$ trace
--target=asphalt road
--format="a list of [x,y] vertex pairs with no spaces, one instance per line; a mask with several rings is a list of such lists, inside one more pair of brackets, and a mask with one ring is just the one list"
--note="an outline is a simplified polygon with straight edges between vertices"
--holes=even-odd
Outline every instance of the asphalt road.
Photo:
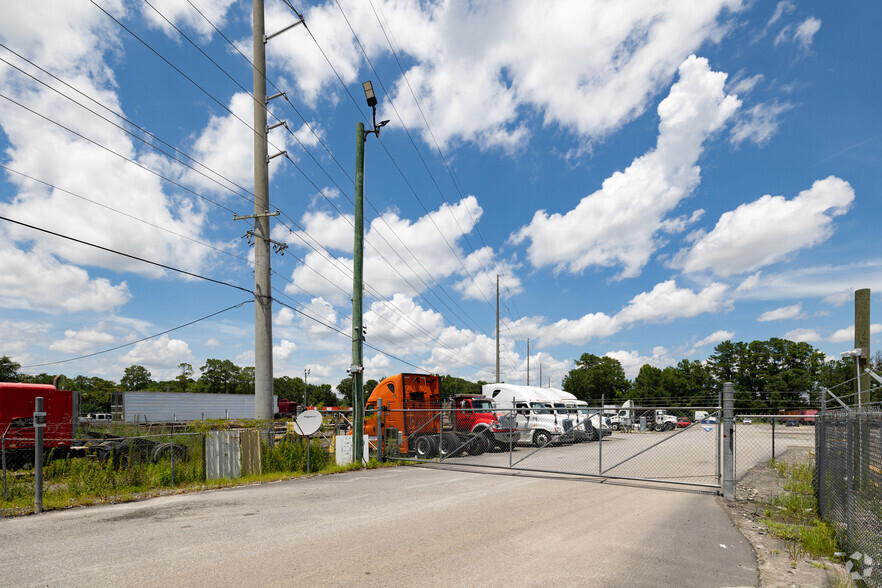
[[0,521],[0,584],[12,586],[213,586],[223,585],[350,586],[734,586],[757,585],[757,565],[753,551],[719,506],[717,496],[684,489],[665,490],[613,482],[520,474],[446,470],[439,465],[365,471],[200,493],[162,497],[134,503],[74,509]]

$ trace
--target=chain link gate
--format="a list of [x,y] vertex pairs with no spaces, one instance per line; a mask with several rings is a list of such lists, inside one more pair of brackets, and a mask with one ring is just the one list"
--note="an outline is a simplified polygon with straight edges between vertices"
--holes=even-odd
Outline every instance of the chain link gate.
[[411,405],[405,410],[381,410],[379,430],[385,433],[373,444],[386,459],[476,467],[687,485],[719,490],[721,486],[721,407],[630,407],[613,411],[599,407],[577,408],[562,406],[525,407],[503,410],[485,406],[474,408],[452,407],[436,408]]

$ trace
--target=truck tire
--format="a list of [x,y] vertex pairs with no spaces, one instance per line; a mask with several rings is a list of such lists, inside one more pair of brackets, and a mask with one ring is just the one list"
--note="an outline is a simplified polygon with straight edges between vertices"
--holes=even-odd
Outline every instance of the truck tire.
[[551,435],[547,431],[541,430],[537,430],[533,436],[533,442],[536,447],[541,447],[547,445],[551,439]]
[[[492,433],[489,429],[484,431],[483,439],[486,446],[486,451],[489,452],[493,451],[497,446],[502,447],[496,440]],[[508,445],[507,442],[504,446],[506,451],[508,451]]]
[[587,436],[587,441],[591,442],[598,441],[599,435],[597,429],[589,423],[588,427]]
[[663,430],[663,426],[662,423],[656,423],[653,428],[653,430],[657,432],[661,432]]
[[462,445],[459,438],[455,433],[450,432],[442,433],[440,444],[438,450],[441,458],[445,458],[454,457],[462,451]]
[[674,424],[670,422],[666,422],[668,423],[665,423],[664,430],[666,431],[670,431],[674,429]]
[[481,431],[474,431],[471,436],[465,438],[465,450],[470,455],[475,456],[483,454],[488,448],[485,437]]
[[431,459],[436,456],[437,448],[437,440],[434,436],[422,435],[415,439],[414,444],[414,450],[415,456],[419,459]]
[[155,463],[163,459],[168,459],[173,450],[175,461],[181,462],[187,460],[187,447],[181,444],[161,443],[154,448],[152,454],[152,461]]
[[619,424],[614,422],[615,423],[612,423],[611,427],[613,431],[618,431],[619,429]]

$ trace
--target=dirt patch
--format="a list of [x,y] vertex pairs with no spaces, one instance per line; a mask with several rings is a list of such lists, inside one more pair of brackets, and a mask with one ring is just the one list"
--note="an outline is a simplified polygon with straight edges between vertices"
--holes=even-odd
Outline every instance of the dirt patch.
[[[762,515],[776,494],[783,493],[783,479],[775,471],[764,464],[751,469],[736,485],[736,499],[732,501],[718,499],[735,525],[752,545],[757,555],[761,587],[845,586],[852,585],[843,565],[824,559],[815,559],[805,554],[800,555],[795,553],[791,542],[772,536],[761,521]],[[811,459],[811,448],[793,447],[776,459],[792,464],[804,463]]]

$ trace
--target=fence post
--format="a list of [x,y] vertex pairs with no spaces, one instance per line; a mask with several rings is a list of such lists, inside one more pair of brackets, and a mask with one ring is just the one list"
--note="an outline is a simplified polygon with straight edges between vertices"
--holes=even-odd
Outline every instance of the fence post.
[[377,436],[378,458],[379,463],[385,462],[384,452],[385,430],[383,414],[383,403],[381,398],[377,398],[376,412],[377,418]]
[[815,422],[816,428],[816,458],[817,462],[816,473],[816,494],[818,501],[818,505],[819,515],[823,518],[826,514],[826,494],[825,490],[826,480],[826,437],[825,433],[826,423],[826,391],[821,389],[821,403],[820,420]]
[[171,425],[170,438],[170,455],[171,477],[171,486],[174,486],[174,458],[175,448],[173,439],[174,429],[176,419],[176,415],[173,414],[173,421]]
[[43,397],[35,397],[35,408],[33,416],[33,424],[35,431],[35,452],[34,456],[35,476],[35,513],[41,513],[43,505],[43,428],[45,425],[44,401]]
[[846,490],[846,511],[845,515],[846,521],[846,551],[850,551],[852,546],[851,539],[852,514],[854,499],[854,430],[853,413],[849,410],[845,416],[846,420],[847,440],[847,447],[846,451],[847,459]]
[[600,409],[598,411],[599,423],[599,427],[597,431],[598,437],[598,475],[602,475],[603,471],[602,464],[602,458],[603,422],[603,409],[605,401],[605,395],[602,393]]
[[776,422],[777,420],[774,415],[771,417],[772,425],[772,436],[771,440],[772,460],[774,461],[776,458],[776,444],[775,446],[776,438]]
[[723,495],[725,499],[734,499],[734,427],[733,423],[734,403],[734,384],[726,381],[723,385],[722,405],[723,411]]

